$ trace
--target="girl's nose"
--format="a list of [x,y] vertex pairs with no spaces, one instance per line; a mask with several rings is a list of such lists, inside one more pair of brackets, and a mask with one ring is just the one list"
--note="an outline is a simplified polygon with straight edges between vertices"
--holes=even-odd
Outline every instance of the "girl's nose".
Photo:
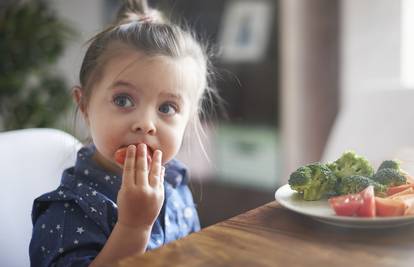
[[155,135],[156,133],[156,128],[153,122],[149,119],[147,119],[141,118],[141,119],[136,121],[132,126],[132,131],[137,132],[143,133],[144,134]]

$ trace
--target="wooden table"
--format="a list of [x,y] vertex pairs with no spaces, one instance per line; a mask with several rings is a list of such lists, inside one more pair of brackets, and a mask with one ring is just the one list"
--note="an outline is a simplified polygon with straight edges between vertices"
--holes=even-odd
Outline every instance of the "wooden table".
[[344,228],[324,224],[302,215],[297,214],[283,208],[276,202],[271,202],[265,205],[230,219],[204,229],[185,238],[169,244],[159,249],[127,258],[119,262],[116,266],[121,267],[144,266],[235,266],[239,267],[248,266],[347,266],[389,266],[395,267],[414,266],[414,225],[384,230],[368,230]]

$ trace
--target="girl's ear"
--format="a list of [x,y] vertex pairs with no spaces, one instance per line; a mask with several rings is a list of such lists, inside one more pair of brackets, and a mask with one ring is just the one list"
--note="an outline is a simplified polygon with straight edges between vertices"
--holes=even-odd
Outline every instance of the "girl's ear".
[[87,115],[85,103],[85,99],[83,95],[82,88],[79,86],[74,86],[72,89],[72,96],[78,107],[85,119],[87,118]]

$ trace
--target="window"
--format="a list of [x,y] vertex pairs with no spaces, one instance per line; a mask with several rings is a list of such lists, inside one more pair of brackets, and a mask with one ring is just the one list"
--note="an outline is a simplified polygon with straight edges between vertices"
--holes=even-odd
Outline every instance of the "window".
[[414,90],[414,1],[410,0],[403,0],[401,8],[401,28],[402,26],[401,35],[401,82],[404,87],[413,88]]

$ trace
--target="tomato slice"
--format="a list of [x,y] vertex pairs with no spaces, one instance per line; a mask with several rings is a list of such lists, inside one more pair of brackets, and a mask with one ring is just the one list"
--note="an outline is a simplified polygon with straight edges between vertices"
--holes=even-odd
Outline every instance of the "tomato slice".
[[386,198],[375,197],[376,205],[376,215],[379,216],[385,217],[394,216],[400,216],[404,215],[405,210],[405,206],[402,200]]
[[125,146],[124,148],[118,149],[115,153],[115,158],[116,162],[120,164],[121,165],[123,165],[125,161],[127,148]]
[[375,198],[374,194],[374,190],[373,186],[369,186],[359,193],[353,194],[344,195],[333,197],[328,200],[331,206],[334,210],[337,215],[342,216],[353,216],[355,215],[361,217],[374,217],[376,214]]
[[375,217],[376,213],[376,209],[375,200],[374,190],[373,186],[369,186],[359,193],[361,195],[363,202],[362,204],[356,212],[356,215],[360,217]]
[[[124,165],[125,159],[126,157],[127,147],[125,147],[118,149],[115,153],[115,161],[121,165]],[[148,166],[150,165],[152,158],[151,150],[148,145],[147,148],[147,158]]]
[[362,197],[358,192],[357,194],[353,194],[343,195],[335,197],[331,197],[328,201],[329,201],[330,205],[334,210],[337,215],[342,216],[354,216],[363,203],[363,201]]

